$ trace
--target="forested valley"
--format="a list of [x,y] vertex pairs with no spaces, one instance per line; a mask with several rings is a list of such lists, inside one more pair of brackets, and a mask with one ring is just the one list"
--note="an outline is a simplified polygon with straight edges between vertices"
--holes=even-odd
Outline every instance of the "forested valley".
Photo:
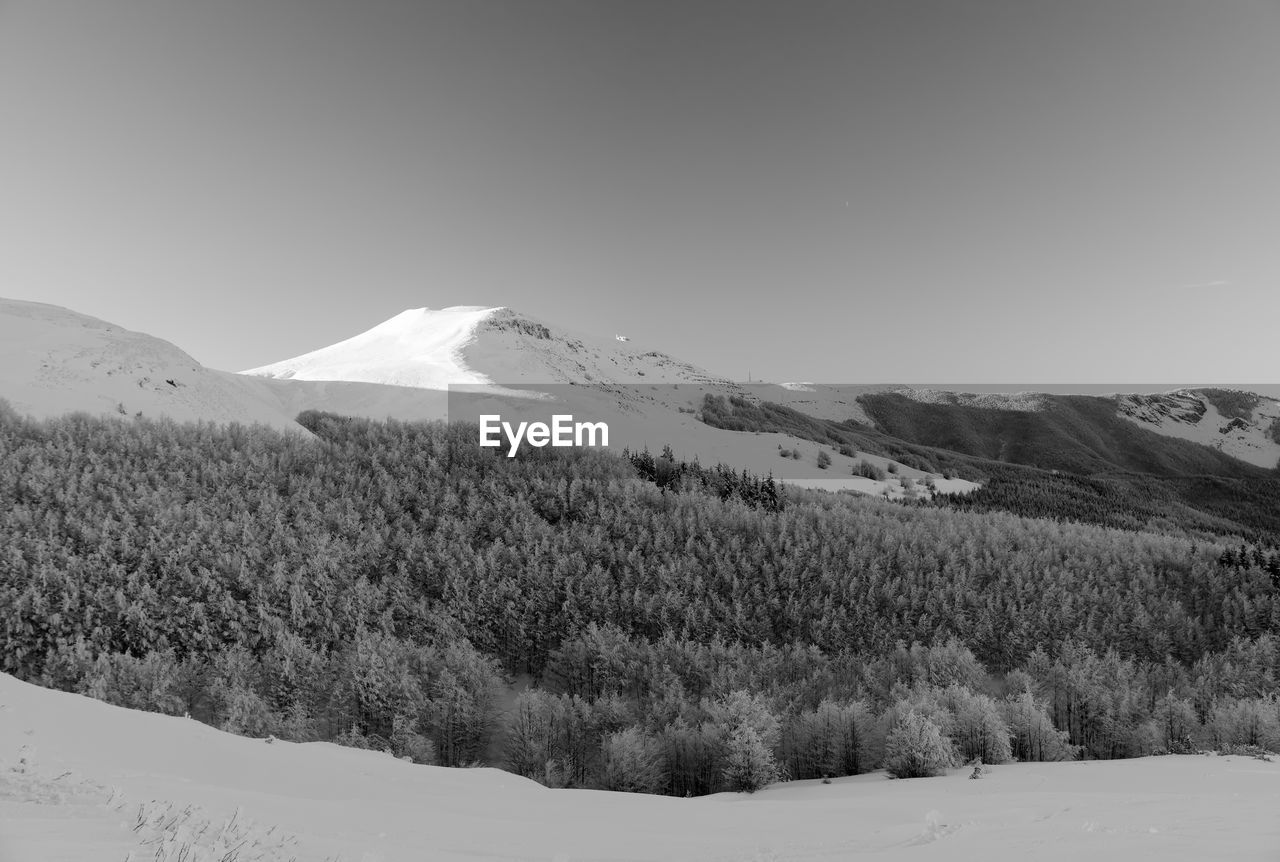
[[745,432],[779,432],[806,439],[851,456],[860,451],[891,458],[912,468],[978,481],[982,487],[973,494],[935,496],[933,504],[983,512],[1010,511],[1024,516],[1065,519],[1128,530],[1231,536],[1273,546],[1280,542],[1280,472],[1244,463],[1211,448],[1154,433],[1118,417],[1113,401],[1085,396],[1049,396],[1051,407],[1043,411],[1017,411],[943,404],[922,404],[892,393],[859,396],[858,402],[892,434],[852,421],[819,420],[783,405],[706,394],[697,416],[713,427]]
[[0,407],[0,669],[22,679],[132,707],[191,717],[237,733],[383,749],[425,764],[498,765],[548,784],[688,795],[758,787],[773,780],[854,774],[881,767],[905,778],[969,760],[1109,758],[1210,747],[1280,747],[1280,557],[1269,547],[1171,526],[1167,532],[1123,530],[1092,524],[797,490],[761,478],[704,470],[697,481],[660,481],[682,471],[671,458],[546,449],[507,459],[475,445],[475,428],[303,415],[312,438],[247,427],[74,416],[37,422]]

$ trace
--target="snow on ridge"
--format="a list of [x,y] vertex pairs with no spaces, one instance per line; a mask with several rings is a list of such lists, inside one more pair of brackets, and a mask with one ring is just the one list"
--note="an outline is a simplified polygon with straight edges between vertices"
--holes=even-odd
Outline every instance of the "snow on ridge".
[[[1208,446],[1240,460],[1265,468],[1275,467],[1280,461],[1280,441],[1275,432],[1280,423],[1280,401],[1243,389],[1217,387],[1183,388],[1157,394],[1128,394],[1115,396],[1118,416],[1162,435],[1186,440]],[[1254,403],[1245,405],[1245,415],[1224,415],[1219,409],[1220,400],[1214,397],[1215,392],[1249,397]]]
[[16,319],[26,319],[48,324],[73,326],[90,329],[127,332],[124,328],[104,320],[74,311],[63,306],[48,303],[0,297],[0,314]]
[[935,404],[947,404],[988,409],[1025,412],[1037,412],[1043,409],[1045,402],[1045,394],[1028,391],[1022,391],[1011,393],[972,393],[949,390],[909,387],[890,390],[920,403]]
[[56,305],[0,298],[0,396],[19,413],[45,418],[83,410],[94,415],[168,417],[176,421],[257,422],[292,431],[302,430],[261,385],[208,368],[168,341]]
[[432,389],[447,389],[450,384],[484,385],[495,382],[484,374],[467,366],[462,356],[462,349],[473,340],[480,324],[504,307],[474,306],[453,306],[436,310],[428,307],[408,309],[358,335],[294,358],[241,372],[248,375],[299,380],[340,380]]

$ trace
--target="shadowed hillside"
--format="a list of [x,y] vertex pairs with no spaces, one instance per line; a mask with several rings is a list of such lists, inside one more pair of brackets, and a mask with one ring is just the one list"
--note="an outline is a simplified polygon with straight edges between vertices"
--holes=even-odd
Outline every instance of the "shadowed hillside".
[[1236,478],[1260,478],[1268,472],[1205,446],[1151,432],[1119,417],[1114,399],[1089,396],[1044,395],[1042,410],[1003,410],[944,403],[924,403],[897,393],[871,393],[858,399],[879,430],[905,441],[942,448],[987,459],[1087,475],[1120,471],[1146,473],[1164,477],[1206,475]]
[[839,449],[845,447],[883,455],[907,465],[982,482],[982,489],[965,495],[942,495],[934,502],[971,511],[1008,511],[1022,516],[1084,522],[1119,528],[1195,534],[1230,534],[1273,543],[1280,539],[1280,476],[1201,445],[1151,432],[1115,416],[1115,403],[1098,397],[1044,396],[1048,408],[1039,412],[917,402],[894,392],[860,396],[860,401],[882,430],[852,422],[817,419],[781,405],[711,397],[704,400],[700,417],[713,426],[746,432],[782,432]]

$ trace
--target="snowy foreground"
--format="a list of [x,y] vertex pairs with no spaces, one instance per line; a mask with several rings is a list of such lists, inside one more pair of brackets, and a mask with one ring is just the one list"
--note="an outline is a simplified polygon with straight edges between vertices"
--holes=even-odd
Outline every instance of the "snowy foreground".
[[411,765],[386,755],[319,744],[268,743],[223,733],[190,720],[142,713],[32,686],[0,674],[0,861],[57,862],[320,860],[395,862],[399,860],[679,860],[753,862],[855,858],[978,860],[1274,860],[1280,858],[1280,764],[1238,756],[1172,756],[1131,761],[1002,765],[975,782],[962,769],[942,778],[892,781],[880,773],[822,783],[796,781],[755,794],[679,799],[588,791],[553,791],[494,769],[456,770]]

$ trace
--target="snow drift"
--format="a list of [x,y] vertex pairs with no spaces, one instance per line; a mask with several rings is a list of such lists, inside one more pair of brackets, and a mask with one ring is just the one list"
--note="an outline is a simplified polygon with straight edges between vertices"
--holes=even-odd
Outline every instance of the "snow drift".
[[166,416],[176,420],[257,423],[300,431],[293,414],[284,411],[274,397],[243,377],[207,369],[172,343],[53,305],[0,298],[0,394],[17,412],[43,418],[78,411],[111,415],[157,417]]
[[154,859],[167,833],[174,848],[194,841],[208,859],[220,834],[247,841],[242,860],[376,862],[515,860],[666,862],[834,862],[847,859],[1046,860],[1274,860],[1280,847],[1280,764],[1236,756],[1167,756],[1124,761],[1018,764],[994,767],[981,781],[970,781],[964,768],[938,778],[891,781],[881,772],[843,779],[777,784],[753,795],[726,794],[688,799],[580,790],[551,790],[499,770],[420,767],[376,752],[237,737],[186,719],[123,709],[75,695],[45,690],[0,674],[0,858],[7,862],[92,862]]

